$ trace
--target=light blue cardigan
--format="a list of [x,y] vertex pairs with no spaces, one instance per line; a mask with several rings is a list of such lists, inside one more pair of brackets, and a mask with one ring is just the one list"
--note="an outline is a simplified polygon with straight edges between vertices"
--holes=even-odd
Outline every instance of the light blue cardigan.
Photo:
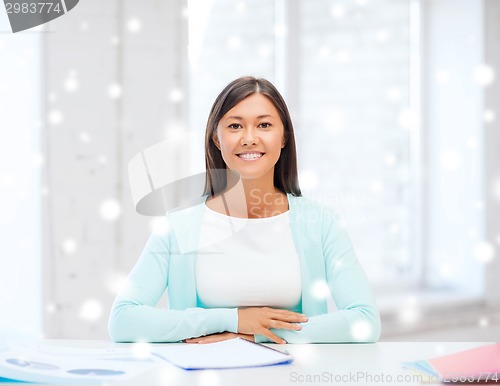
[[[201,308],[196,290],[195,275],[195,263],[206,196],[194,207],[167,214],[170,227],[166,235],[151,235],[139,260],[129,275],[123,288],[114,301],[109,320],[109,333],[112,340],[120,342],[144,341],[153,342],[176,342],[189,338],[227,331],[237,333],[238,321],[237,308],[219,308],[209,309]],[[334,212],[310,200],[288,194],[292,236],[300,259],[302,279],[301,311],[308,316],[308,321],[302,324],[301,331],[276,329],[270,329],[278,336],[292,343],[375,342],[380,336],[380,317],[366,277],[358,262],[348,235],[339,218]],[[322,295],[321,288],[326,288],[327,283],[338,310],[328,313],[326,297]],[[154,308],[168,287],[169,309]],[[270,342],[268,338],[261,335],[255,335],[256,342]],[[276,273],[265,272],[263,267],[261,275],[275,275]]]

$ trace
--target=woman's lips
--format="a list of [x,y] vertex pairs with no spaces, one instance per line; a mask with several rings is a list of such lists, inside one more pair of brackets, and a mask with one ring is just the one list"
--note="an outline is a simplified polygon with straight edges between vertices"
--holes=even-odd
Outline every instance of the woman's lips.
[[258,152],[247,152],[243,153],[237,154],[238,157],[246,161],[254,161],[259,159],[266,153]]

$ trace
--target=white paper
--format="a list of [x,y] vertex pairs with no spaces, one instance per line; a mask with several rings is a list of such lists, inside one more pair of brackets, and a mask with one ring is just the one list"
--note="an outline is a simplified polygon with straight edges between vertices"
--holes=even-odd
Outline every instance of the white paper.
[[166,360],[184,369],[210,369],[231,368],[252,367],[288,363],[292,361],[290,354],[281,352],[262,345],[251,342],[241,338],[236,338],[219,342],[208,344],[188,344],[180,346],[165,346],[155,347],[154,352]]

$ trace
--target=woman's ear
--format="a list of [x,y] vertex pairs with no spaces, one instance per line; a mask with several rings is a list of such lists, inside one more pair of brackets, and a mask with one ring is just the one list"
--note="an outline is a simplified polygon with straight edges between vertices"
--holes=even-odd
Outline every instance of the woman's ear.
[[217,133],[215,130],[212,136],[212,140],[217,148],[220,150],[220,144],[218,138]]
[[284,148],[286,144],[286,140],[285,136],[283,136],[282,141],[281,148]]

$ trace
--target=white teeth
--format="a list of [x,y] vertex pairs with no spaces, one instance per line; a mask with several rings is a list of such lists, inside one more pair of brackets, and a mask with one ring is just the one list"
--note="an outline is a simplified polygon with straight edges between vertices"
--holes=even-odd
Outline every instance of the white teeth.
[[238,155],[239,157],[244,159],[251,160],[259,158],[262,156],[262,153],[243,153]]

